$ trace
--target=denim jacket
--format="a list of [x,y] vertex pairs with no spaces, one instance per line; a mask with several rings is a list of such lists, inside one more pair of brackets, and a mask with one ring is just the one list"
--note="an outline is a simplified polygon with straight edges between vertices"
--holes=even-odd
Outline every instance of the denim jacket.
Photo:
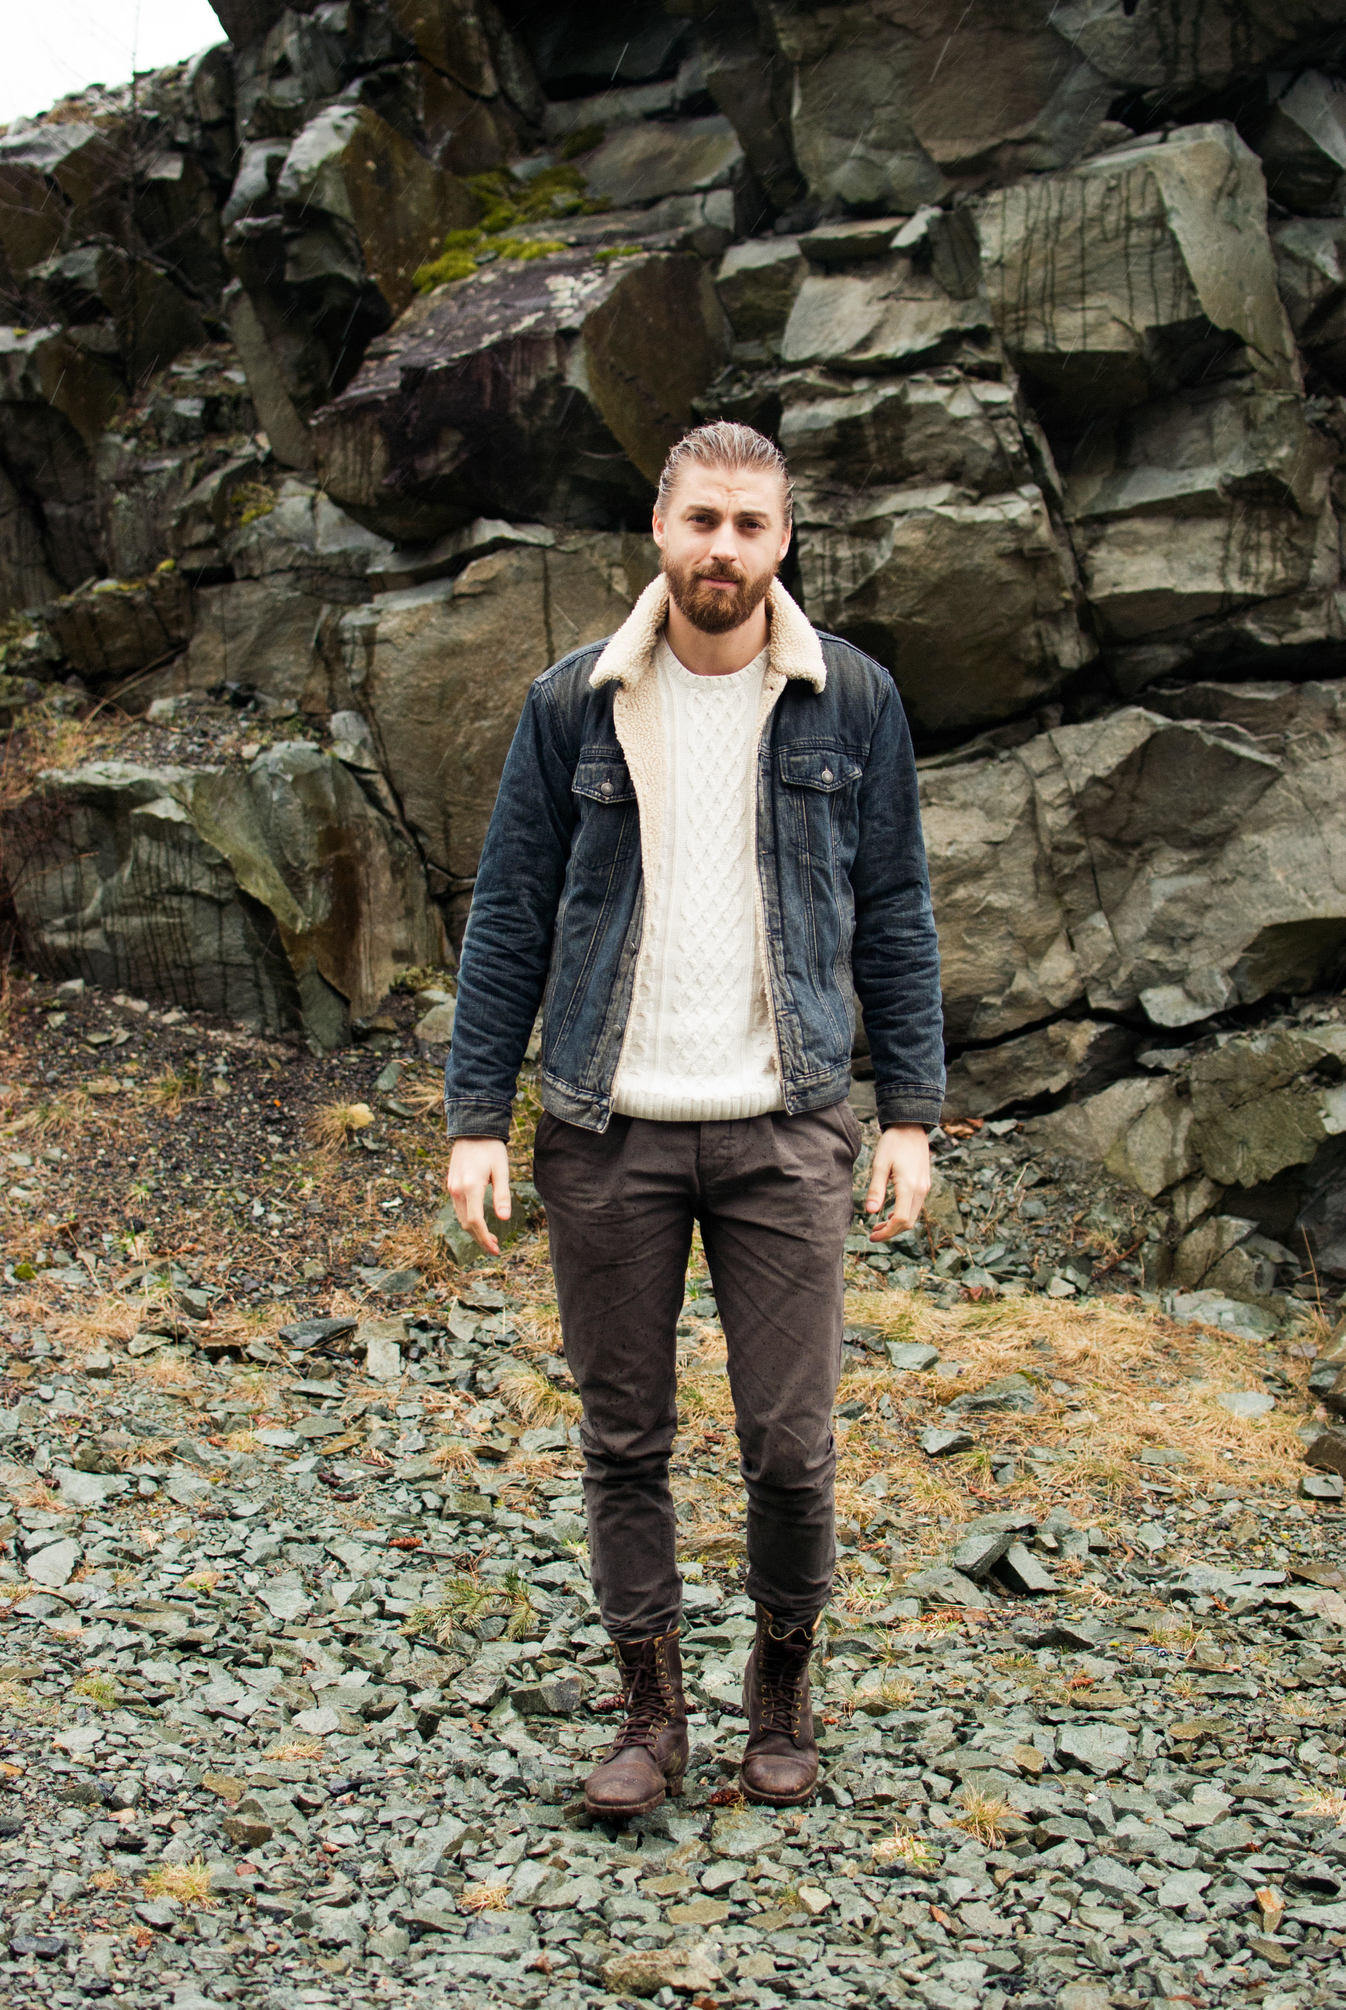
[[[667,614],[667,582],[661,573],[612,637],[574,650],[532,682],[508,753],[483,848],[462,947],[453,1035],[444,1075],[448,1134],[508,1138],[517,1076],[541,1004],[541,1100],[545,1110],[584,1129],[605,1131],[629,1011],[644,911],[642,855],[658,856],[665,794],[658,685],[651,658]],[[872,1056],[880,1123],[937,1124],[945,1091],[939,966],[910,734],[898,693],[886,669],[853,645],[815,629],[777,579],[768,593],[769,653],[760,713],[756,776],[757,927],[786,1112],[825,1108],[848,1095],[857,996]]]

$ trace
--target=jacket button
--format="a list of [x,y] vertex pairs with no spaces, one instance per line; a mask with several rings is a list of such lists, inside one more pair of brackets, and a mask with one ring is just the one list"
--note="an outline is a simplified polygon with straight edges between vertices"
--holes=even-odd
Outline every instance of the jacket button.
[[823,769],[821,779],[825,782],[830,782],[833,778],[833,774],[831,769],[828,767]]
[[612,782],[605,780],[600,786],[600,793],[605,796],[610,796],[612,793]]

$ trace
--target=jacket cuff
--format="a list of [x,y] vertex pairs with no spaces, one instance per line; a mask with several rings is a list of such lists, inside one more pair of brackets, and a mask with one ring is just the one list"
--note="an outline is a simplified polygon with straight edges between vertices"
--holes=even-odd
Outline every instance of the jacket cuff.
[[896,1125],[920,1124],[928,1131],[938,1126],[943,1105],[943,1090],[927,1085],[902,1085],[876,1088],[876,1113],[881,1128]]
[[447,1134],[451,1142],[461,1136],[498,1138],[508,1143],[511,1126],[511,1111],[510,1106],[465,1100],[454,1100],[445,1104]]

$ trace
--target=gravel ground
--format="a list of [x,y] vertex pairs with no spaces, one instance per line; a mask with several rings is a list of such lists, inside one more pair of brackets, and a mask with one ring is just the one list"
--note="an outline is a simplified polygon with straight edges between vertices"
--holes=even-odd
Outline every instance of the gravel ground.
[[[321,1057],[196,1016],[18,981],[3,1015],[4,1284],[0,1287],[0,2001],[27,2009],[110,1995],[132,2004],[595,2003],[1037,2005],[1340,2005],[1346,1995],[1346,1583],[1340,1490],[1298,1464],[1308,1369],[1331,1309],[1307,1304],[1268,1338],[1176,1322],[1139,1288],[1132,1200],[1039,1159],[1012,1125],[937,1140],[941,1179],[931,1226],[874,1267],[857,1218],[839,1418],[839,1582],[816,1667],[825,1781],[813,1807],[777,1813],[745,1806],[735,1791],[739,1680],[751,1637],[722,1338],[698,1248],[680,1328],[684,1398],[675,1480],[684,1540],[693,1758],[682,1797],[621,1831],[589,1824],[577,1786],[612,1734],[613,1663],[588,1588],[575,1416],[535,1217],[497,1266],[462,1268],[432,1227],[445,1161],[410,989],[351,1055]],[[528,1088],[514,1168],[527,1174]]]

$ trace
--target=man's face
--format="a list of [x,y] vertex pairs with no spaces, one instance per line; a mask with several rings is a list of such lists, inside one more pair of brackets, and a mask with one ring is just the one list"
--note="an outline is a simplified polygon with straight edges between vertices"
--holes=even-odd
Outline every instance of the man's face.
[[784,491],[779,477],[768,471],[691,464],[681,475],[669,499],[667,517],[654,516],[653,531],[672,600],[691,623],[706,633],[724,633],[744,623],[760,604],[788,549],[790,533],[784,522]]

